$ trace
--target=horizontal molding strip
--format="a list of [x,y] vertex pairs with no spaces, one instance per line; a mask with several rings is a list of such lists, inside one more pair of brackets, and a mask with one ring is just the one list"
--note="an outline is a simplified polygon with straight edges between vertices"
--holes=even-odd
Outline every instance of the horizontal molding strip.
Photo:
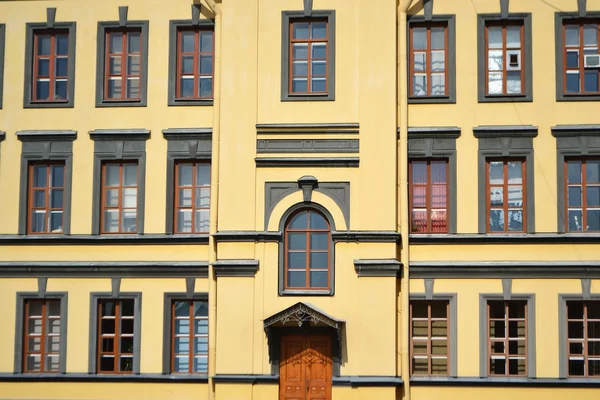
[[253,231],[220,231],[212,235],[217,242],[277,242],[281,240],[282,236],[281,232]]
[[439,234],[411,234],[409,237],[409,244],[464,244],[468,243],[479,244],[503,244],[562,243],[568,244],[573,243],[600,243],[600,234],[596,234],[592,233],[588,234],[554,233],[538,233],[534,234]]
[[534,279],[541,278],[600,278],[600,261],[482,261],[412,261],[409,266],[409,278],[530,278]]
[[530,125],[481,125],[473,128],[473,133],[476,138],[489,138],[512,137],[536,137],[538,134],[538,127]]
[[209,140],[212,138],[212,126],[207,128],[171,128],[163,129],[162,132],[165,139],[170,140],[202,139]]
[[426,377],[411,377],[410,380],[411,385],[418,386],[477,386],[500,387],[517,387],[521,386],[538,387],[587,387],[591,388],[600,387],[600,381],[596,378],[587,379],[567,378],[500,378],[478,377],[442,377],[438,378]]
[[256,126],[257,134],[359,134],[359,123],[272,123],[270,124],[257,124]]
[[305,158],[301,157],[261,157],[259,158],[255,158],[256,166],[259,167],[328,167],[351,168],[355,168],[359,167],[359,157],[309,157]]
[[200,261],[86,261],[54,261],[50,262],[24,261],[0,261],[0,277],[104,277],[186,277],[208,278],[208,262]]
[[346,153],[359,153],[359,139],[257,139],[257,153]]
[[[460,137],[461,133],[461,128],[454,126],[425,126],[421,127],[408,127],[408,139],[429,138],[456,138]],[[400,136],[400,128],[397,129],[398,139]]]
[[73,130],[22,130],[16,132],[17,138],[22,141],[47,140],[66,140],[71,141],[76,139],[77,135],[77,131]]
[[[400,241],[400,233],[393,231],[332,231],[332,239],[336,242],[365,242],[388,243],[396,243]],[[277,242],[281,241],[283,237],[282,232],[276,231],[271,232],[267,231],[219,231],[213,235],[217,242]]]
[[132,140],[140,139],[144,140],[150,138],[150,130],[144,129],[97,129],[89,131],[90,138],[93,140],[103,139],[112,140]]
[[148,373],[125,375],[93,374],[76,373],[56,374],[38,374],[34,373],[26,374],[22,374],[0,373],[0,382],[129,382],[127,383],[137,382],[141,383],[146,382],[175,383],[208,383],[208,376],[200,376],[176,374],[169,375]]
[[212,263],[213,269],[216,277],[254,277],[258,271],[259,265],[259,260],[219,260]]
[[0,245],[28,245],[47,244],[70,245],[111,245],[134,244],[142,245],[149,244],[159,245],[196,244],[208,244],[209,234],[181,235],[151,234],[135,235],[121,234],[123,235],[0,235]]
[[348,386],[357,387],[361,386],[382,387],[387,387],[391,386],[396,387],[403,385],[403,381],[401,377],[395,376],[342,376],[336,377],[332,377],[332,382],[333,386]]
[[571,125],[558,125],[551,127],[551,132],[554,137],[562,137],[585,136],[600,136],[600,125],[584,124],[575,124]]
[[395,259],[354,259],[354,267],[356,272],[359,277],[397,277],[401,270],[403,264]]
[[275,384],[279,384],[279,375],[273,375],[247,374],[218,374],[212,377],[214,383],[248,383],[253,384],[260,383]]

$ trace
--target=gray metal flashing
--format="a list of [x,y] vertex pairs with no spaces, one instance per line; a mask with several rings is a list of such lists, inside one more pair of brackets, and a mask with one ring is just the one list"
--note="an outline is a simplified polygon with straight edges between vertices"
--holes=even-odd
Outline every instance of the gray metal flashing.
[[[177,36],[179,30],[194,27],[203,27],[201,28],[214,31],[214,20],[210,19],[200,19],[200,4],[192,4],[192,19],[188,20],[169,20],[169,53],[168,63],[169,67],[168,78],[168,100],[167,104],[170,106],[213,106],[213,98],[199,99],[176,98],[177,76]],[[197,10],[198,14],[196,15],[194,10]]]
[[[96,67],[96,92],[95,103],[96,107],[145,107],[147,103],[148,70],[149,28],[149,21],[132,21],[128,20],[124,21],[122,19],[119,21],[106,21],[98,22],[97,34],[96,38],[97,42]],[[105,45],[106,31],[113,29],[139,29],[141,35],[140,86],[139,84],[140,100],[105,100],[105,69],[107,64],[105,58]],[[125,21],[125,25],[121,24]]]
[[570,124],[568,125],[558,125],[551,127],[551,131],[553,136],[558,138],[561,137],[567,137],[590,136],[600,136],[600,124]]
[[354,269],[359,277],[397,277],[401,270],[403,264],[395,259],[354,259]]
[[[451,126],[420,126],[418,127],[408,127],[408,136],[409,140],[411,139],[426,138],[456,138],[460,137],[461,131],[461,127]],[[398,136],[399,134],[399,127],[398,129]]]
[[208,234],[179,234],[175,235],[157,234],[145,234],[141,235],[137,234],[93,235],[84,234],[68,235],[14,235],[0,234],[0,246],[5,245],[32,245],[39,244],[76,245],[95,245],[112,244],[116,245],[135,244],[143,245],[150,244],[160,245],[199,244],[208,244]]
[[41,141],[60,140],[67,140],[74,141],[77,137],[77,131],[73,130],[22,130],[16,132],[17,138],[22,141],[28,141],[37,140]]
[[289,86],[290,60],[290,20],[306,18],[304,11],[282,11],[281,56],[281,101],[331,101],[335,100],[335,79],[336,67],[335,63],[336,47],[336,10],[313,10],[311,13],[311,18],[322,18],[327,19],[327,35],[328,39],[327,50],[327,73],[328,77],[327,82],[327,93],[292,94]]
[[[3,90],[4,74],[5,52],[5,24],[0,24],[0,110],[3,106]],[[0,130],[0,142],[4,139],[1,131]]]
[[25,72],[24,89],[23,108],[74,108],[75,80],[76,52],[76,22],[64,22],[52,23],[52,31],[68,31],[68,48],[67,52],[68,56],[67,65],[67,98],[63,100],[40,101],[34,100],[33,92],[34,50],[34,38],[36,31],[45,31],[49,30],[48,21],[41,23],[26,23],[25,61]]
[[97,360],[98,336],[99,331],[98,326],[98,302],[101,300],[119,300],[134,299],[134,322],[133,365],[131,375],[140,374],[141,342],[142,294],[141,292],[121,292],[118,296],[114,296],[112,292],[90,292],[90,310],[89,341],[88,370],[89,374],[94,374],[103,375],[101,371],[97,371]]
[[359,153],[359,139],[257,139],[257,153],[346,153]]
[[212,127],[207,127],[203,128],[171,128],[163,129],[162,132],[165,139],[170,140],[179,140],[196,139],[200,139],[211,140],[213,131]]
[[[419,15],[407,15],[406,33],[407,49],[410,48],[410,29],[415,25],[423,25],[431,22],[438,23],[447,23],[448,29],[448,47],[447,51],[448,57],[447,63],[448,73],[448,80],[446,83],[448,86],[448,95],[436,96],[408,96],[408,104],[421,104],[425,103],[432,104],[452,104],[456,103],[456,15],[434,15],[428,20],[425,16]],[[406,85],[409,89],[412,85],[412,77],[408,73]],[[411,63],[409,52],[407,50],[406,59],[406,63]]]
[[313,0],[303,0],[304,8],[304,16],[309,17],[312,15],[313,7]]
[[359,157],[312,157],[308,158],[296,157],[255,157],[256,167],[306,167],[327,168],[331,167],[348,168],[359,168]]
[[443,386],[478,387],[482,386],[489,387],[548,387],[571,388],[600,388],[600,381],[596,378],[583,379],[571,378],[567,379],[563,378],[529,378],[509,377],[505,378],[485,377],[411,377],[410,380],[411,385],[418,386]]
[[501,10],[500,14],[502,19],[507,19],[509,16],[509,0],[500,0],[500,10]]
[[282,237],[282,232],[252,231],[220,231],[212,235],[214,236],[216,242],[279,242]]
[[439,300],[448,301],[450,309],[449,310],[448,322],[449,342],[448,341],[449,349],[449,373],[450,377],[456,377],[458,373],[458,349],[457,351],[458,343],[458,327],[457,298],[457,293],[433,293],[429,295],[426,287],[426,293],[410,293],[409,297],[410,301],[415,300],[423,300],[434,301]]
[[409,244],[413,245],[426,244],[522,244],[530,244],[535,243],[539,244],[554,243],[560,244],[581,243],[591,243],[595,244],[600,243],[600,234],[588,233],[535,233],[529,234],[524,234],[411,234],[409,237]]
[[121,27],[125,27],[127,25],[128,13],[128,6],[120,6],[118,7],[119,15],[119,24]]
[[213,382],[218,383],[222,383],[233,384],[237,383],[248,384],[279,384],[279,375],[257,374],[217,374],[212,377]]
[[[22,374],[24,368],[23,363],[23,357],[24,345],[23,341],[24,335],[24,327],[25,309],[24,304],[26,300],[53,299],[58,299],[60,302],[60,327],[59,350],[59,372],[46,374],[50,376],[55,376],[65,374],[66,370],[67,344],[68,310],[68,292],[45,292],[43,297],[40,296],[41,292],[16,292],[16,310],[15,333],[14,370],[14,374]],[[40,375],[38,374],[23,374],[26,375]],[[1,382],[1,375],[5,375],[0,373],[0,380]],[[8,376],[13,374],[4,374]]]
[[367,387],[400,387],[404,384],[402,378],[398,376],[332,376],[332,386]]
[[146,140],[150,138],[150,130],[144,129],[97,129],[89,131],[90,138],[93,140]]
[[476,138],[490,138],[513,137],[519,137],[532,138],[538,136],[538,127],[530,125],[481,125],[473,128],[473,133]]
[[257,135],[282,134],[280,135],[297,134],[359,134],[359,123],[265,123],[261,124],[256,124]]
[[424,17],[425,21],[432,21],[433,15],[433,0],[423,0],[423,5]]
[[[506,301],[504,294],[491,294],[483,293],[479,295],[479,333],[480,377],[484,378],[489,376],[488,360],[490,349],[488,345],[488,331],[489,323],[487,313],[487,305],[489,300],[497,300]],[[512,293],[509,300],[523,300],[527,301],[527,330],[526,334],[527,340],[527,356],[526,360],[527,364],[527,377],[531,379],[536,377],[536,344],[535,327],[536,321],[535,314],[536,310],[535,305],[535,294]]]
[[219,260],[212,263],[213,270],[216,277],[254,277],[259,269],[259,260]]
[[577,0],[578,15],[582,18],[585,18],[587,15],[587,1],[585,0]]
[[146,373],[126,375],[124,374],[112,375],[80,373],[49,374],[25,373],[0,373],[0,382],[95,382],[107,382],[148,383],[207,383],[209,378],[205,375],[189,375],[179,374],[167,375],[156,373]]
[[[506,0],[506,16],[502,13],[492,14],[478,14],[477,35],[478,41],[477,45],[478,75],[478,100],[480,103],[489,102],[529,102],[533,101],[532,37],[532,18],[531,13],[508,13],[508,0]],[[521,84],[524,89],[524,94],[506,94],[492,95],[485,92],[487,79],[486,62],[487,56],[485,52],[486,45],[485,40],[485,27],[488,22],[496,22],[498,21],[519,21],[523,23],[524,34],[523,34],[524,60],[521,60],[521,65],[524,70],[524,80],[526,81]]]
[[56,8],[54,7],[49,7],[46,9],[47,19],[46,24],[47,28],[53,28],[55,23],[56,15]]
[[334,231],[332,234],[332,239],[336,242],[352,242],[361,243],[365,242],[384,243],[399,243],[401,238],[400,232],[392,231]]

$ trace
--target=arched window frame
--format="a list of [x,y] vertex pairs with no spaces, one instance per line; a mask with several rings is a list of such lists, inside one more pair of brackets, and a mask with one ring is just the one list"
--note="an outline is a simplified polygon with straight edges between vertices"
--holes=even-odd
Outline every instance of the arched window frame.
[[[335,230],[335,224],[332,216],[322,205],[312,203],[299,203],[291,207],[283,214],[280,224],[281,240],[279,243],[279,295],[288,295],[331,296],[334,294],[335,274],[335,246],[332,238],[332,234]],[[287,271],[287,247],[286,243],[287,241],[286,228],[296,214],[303,211],[312,211],[321,214],[325,219],[329,225],[329,280],[328,278],[329,288],[325,289],[312,289],[308,288],[298,289],[286,288],[285,283],[285,278]]]

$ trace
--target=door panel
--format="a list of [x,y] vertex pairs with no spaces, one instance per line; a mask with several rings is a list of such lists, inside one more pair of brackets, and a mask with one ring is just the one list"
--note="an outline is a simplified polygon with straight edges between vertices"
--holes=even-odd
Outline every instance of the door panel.
[[306,373],[309,386],[307,400],[329,400],[331,397],[331,359],[330,352],[331,346],[330,337],[308,337],[308,348],[309,358]]
[[305,342],[303,337],[299,336],[282,337],[281,348],[282,361],[280,368],[280,399],[285,400],[306,400],[306,384],[304,363],[302,359],[305,348]]

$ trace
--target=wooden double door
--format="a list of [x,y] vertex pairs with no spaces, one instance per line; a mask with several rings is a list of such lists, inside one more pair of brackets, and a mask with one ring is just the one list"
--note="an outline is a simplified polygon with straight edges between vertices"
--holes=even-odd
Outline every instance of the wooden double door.
[[292,336],[282,336],[281,343],[280,386],[280,400],[331,400],[332,372],[331,345],[331,337],[318,335],[297,335]]

